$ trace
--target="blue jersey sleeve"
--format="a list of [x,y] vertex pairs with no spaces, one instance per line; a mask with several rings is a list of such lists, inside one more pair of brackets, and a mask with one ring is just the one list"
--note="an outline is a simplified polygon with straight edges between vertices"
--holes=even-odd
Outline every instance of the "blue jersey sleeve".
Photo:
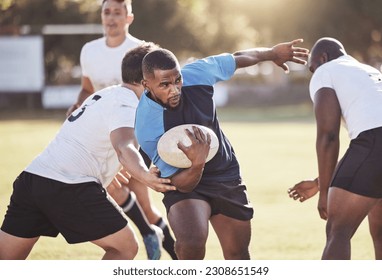
[[184,86],[201,85],[208,85],[212,86],[217,82],[226,80],[230,79],[233,75],[236,69],[236,63],[232,54],[225,53],[225,54],[216,55],[201,59],[195,61],[185,65],[182,69],[183,83]]
[[180,170],[181,169],[172,166],[163,161],[159,156],[157,152],[156,155],[154,157],[153,164],[158,167],[158,168],[160,171],[160,177],[165,178],[171,177],[172,176]]

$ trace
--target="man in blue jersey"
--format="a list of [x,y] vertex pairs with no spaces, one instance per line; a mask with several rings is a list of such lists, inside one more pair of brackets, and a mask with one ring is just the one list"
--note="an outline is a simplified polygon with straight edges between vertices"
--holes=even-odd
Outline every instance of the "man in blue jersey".
[[[135,131],[139,144],[159,169],[162,177],[170,178],[177,191],[165,192],[163,201],[168,214],[168,218],[176,238],[175,250],[179,259],[203,259],[205,255],[205,246],[208,235],[208,222],[210,221],[219,239],[225,259],[250,259],[249,248],[251,233],[250,221],[253,216],[253,210],[240,174],[239,164],[232,146],[220,128],[213,99],[213,85],[218,81],[231,79],[236,69],[251,66],[263,61],[272,61],[277,65],[288,71],[287,61],[304,64],[309,50],[294,46],[303,41],[299,39],[290,42],[278,44],[271,48],[257,48],[209,57],[188,64],[181,71],[177,58],[169,51],[164,49],[154,50],[146,55],[142,64],[144,92],[141,97],[137,110]],[[210,139],[194,126],[193,131],[186,131],[193,144],[188,148],[179,143],[179,148],[185,153],[192,163],[191,168],[179,169],[167,164],[158,156],[157,143],[161,135],[168,130],[182,124],[199,124],[211,128],[216,134],[219,140],[219,150],[213,159],[205,163],[209,149]]]

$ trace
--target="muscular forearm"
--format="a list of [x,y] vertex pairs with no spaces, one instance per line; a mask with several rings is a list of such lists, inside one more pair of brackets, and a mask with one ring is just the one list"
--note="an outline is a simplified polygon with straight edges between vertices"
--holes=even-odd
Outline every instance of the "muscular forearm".
[[189,168],[183,170],[179,173],[173,176],[171,179],[172,184],[176,187],[178,191],[183,192],[190,192],[196,187],[200,180],[202,176],[204,168],[204,163],[203,165],[193,166]]
[[319,182],[320,192],[327,193],[334,171],[337,163],[339,151],[339,142],[338,135],[335,136],[331,135],[322,135],[317,138],[316,147],[318,163],[319,175]]
[[242,68],[251,66],[263,61],[271,61],[275,59],[276,58],[276,54],[274,53],[272,48],[252,48],[254,49],[243,50],[233,53],[236,63],[236,67],[238,68]]
[[240,51],[235,52],[233,55],[235,59],[237,68],[241,68],[251,66],[263,61],[271,61],[283,69],[287,72],[290,70],[286,64],[288,61],[301,64],[305,64],[307,62],[303,59],[308,57],[308,50],[304,48],[296,47],[294,45],[302,42],[302,39],[298,39],[290,42],[280,43],[275,45],[271,48],[256,48]]
[[110,137],[111,142],[117,154],[118,158],[120,162],[124,168],[132,177],[141,182],[145,185],[159,192],[164,192],[176,189],[170,184],[172,180],[159,178],[156,170],[151,170],[149,171],[141,155],[138,150],[138,145],[134,133],[134,128],[130,127],[121,127],[111,132]]
[[120,153],[118,153],[119,160],[122,165],[130,174],[133,177],[145,184],[149,184],[146,181],[146,176],[149,171],[146,165],[145,164],[143,159],[136,147],[132,144],[130,144],[125,147],[120,148]]

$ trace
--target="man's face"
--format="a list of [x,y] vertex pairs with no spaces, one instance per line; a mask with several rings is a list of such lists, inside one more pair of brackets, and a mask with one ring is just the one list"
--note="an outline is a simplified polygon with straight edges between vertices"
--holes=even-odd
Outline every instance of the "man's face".
[[325,63],[324,57],[325,56],[312,53],[312,54],[309,55],[308,60],[308,68],[310,71],[310,72],[314,73],[318,67]]
[[151,97],[157,102],[163,106],[171,109],[177,107],[180,103],[182,83],[182,77],[180,72],[180,68],[178,66],[170,70],[154,70],[154,75],[150,75],[144,79],[143,83],[146,89],[151,92]]
[[114,37],[119,36],[126,33],[125,28],[127,24],[131,24],[133,20],[133,15],[128,13],[125,4],[112,0],[108,0],[103,4],[102,9],[101,15],[102,23],[104,30],[106,36]]

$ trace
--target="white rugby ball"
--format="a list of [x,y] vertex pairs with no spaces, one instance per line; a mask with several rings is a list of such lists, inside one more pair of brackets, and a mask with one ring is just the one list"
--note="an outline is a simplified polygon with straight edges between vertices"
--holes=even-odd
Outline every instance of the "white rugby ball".
[[203,131],[206,136],[207,132],[211,136],[210,150],[208,155],[206,161],[207,162],[213,158],[216,154],[218,150],[219,146],[218,139],[214,131],[207,127],[201,125],[193,124],[184,124],[172,128],[164,133],[159,140],[157,147],[158,153],[162,160],[168,164],[175,167],[182,168],[187,168],[191,166],[191,162],[183,152],[177,146],[178,142],[182,142],[186,146],[191,146],[191,141],[185,131],[187,129],[193,133],[192,126],[197,126]]

